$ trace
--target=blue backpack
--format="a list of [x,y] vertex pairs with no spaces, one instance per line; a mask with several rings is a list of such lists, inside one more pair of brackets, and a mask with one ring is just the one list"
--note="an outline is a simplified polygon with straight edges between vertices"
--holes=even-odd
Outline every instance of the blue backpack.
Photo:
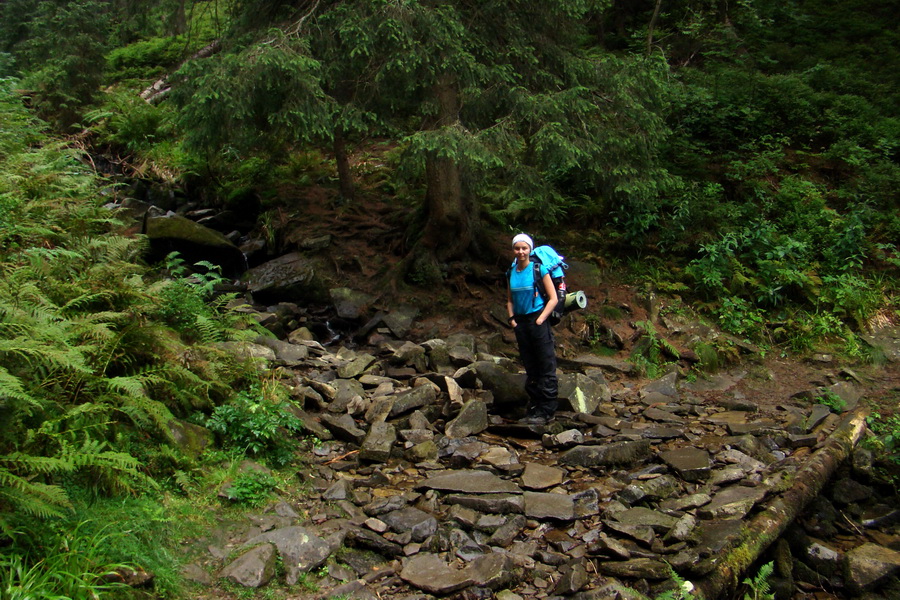
[[[557,293],[558,302],[548,319],[551,325],[555,325],[559,323],[565,311],[565,302],[567,290],[564,271],[569,266],[563,261],[564,257],[558,254],[555,249],[547,245],[535,247],[530,255],[534,269],[534,285],[536,291],[546,303],[548,298],[545,288],[541,283],[541,265],[545,266],[549,271],[555,289]],[[506,276],[509,277],[516,264],[514,260]]]

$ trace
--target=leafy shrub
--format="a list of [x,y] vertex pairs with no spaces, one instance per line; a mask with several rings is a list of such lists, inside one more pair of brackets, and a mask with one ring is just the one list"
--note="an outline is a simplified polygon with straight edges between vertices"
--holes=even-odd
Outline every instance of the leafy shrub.
[[277,482],[269,473],[256,470],[249,470],[239,474],[226,486],[224,490],[228,499],[239,504],[257,507],[263,505],[268,499],[272,490],[276,488]]
[[217,294],[216,287],[225,281],[220,272],[222,268],[207,261],[196,262],[197,270],[190,272],[176,251],[166,258],[167,270],[172,278],[161,283],[160,296],[162,301],[158,306],[156,315],[190,340],[208,343],[251,337],[266,333],[252,318],[232,310],[229,304],[237,298],[236,294]]
[[125,150],[140,157],[149,155],[154,146],[170,138],[173,133],[171,109],[166,105],[153,105],[136,96],[133,90],[126,89],[109,92],[105,98],[102,107],[85,113],[85,122],[91,125],[91,130],[96,137],[96,142],[100,145],[111,145]]
[[267,458],[278,467],[290,463],[298,443],[290,436],[303,430],[303,423],[287,410],[285,402],[273,397],[275,392],[254,384],[249,390],[239,393],[229,402],[216,408],[206,422],[206,426],[223,437],[225,447]]

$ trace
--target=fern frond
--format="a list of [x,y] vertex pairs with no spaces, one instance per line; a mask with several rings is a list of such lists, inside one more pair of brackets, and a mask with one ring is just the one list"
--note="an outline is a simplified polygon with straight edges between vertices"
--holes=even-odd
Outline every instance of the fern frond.
[[[11,469],[17,472],[32,474],[49,474],[61,472],[69,472],[75,469],[76,465],[64,458],[44,456],[38,456],[26,454],[19,452],[14,452],[0,457],[0,464],[4,465],[7,470]],[[2,474],[0,474],[0,485],[9,485],[9,483],[3,481]]]
[[71,503],[63,488],[53,485],[27,481],[23,480],[25,484],[21,487],[6,486],[0,481],[0,497],[18,510],[42,518],[59,517],[72,507]]
[[26,391],[20,378],[12,374],[4,367],[0,364],[0,401],[5,399],[16,400],[22,403],[25,406],[17,406],[17,410],[24,410],[27,414],[31,414],[31,409],[40,407],[41,403]]
[[199,341],[204,344],[211,344],[217,342],[222,341],[222,331],[221,324],[215,319],[210,318],[204,315],[196,314],[195,328],[198,334]]

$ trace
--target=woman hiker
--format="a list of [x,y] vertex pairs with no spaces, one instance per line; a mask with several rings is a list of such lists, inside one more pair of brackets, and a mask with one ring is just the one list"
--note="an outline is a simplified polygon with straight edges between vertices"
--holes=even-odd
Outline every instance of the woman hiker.
[[[507,307],[509,322],[514,330],[520,355],[526,371],[526,392],[529,398],[529,405],[526,417],[518,421],[525,424],[544,425],[552,419],[557,408],[558,381],[556,371],[557,365],[554,336],[548,318],[558,302],[555,288],[547,268],[541,265],[538,282],[531,256],[534,245],[530,236],[520,232],[512,241],[515,263],[509,272]],[[536,285],[543,285],[548,301],[544,301]]]

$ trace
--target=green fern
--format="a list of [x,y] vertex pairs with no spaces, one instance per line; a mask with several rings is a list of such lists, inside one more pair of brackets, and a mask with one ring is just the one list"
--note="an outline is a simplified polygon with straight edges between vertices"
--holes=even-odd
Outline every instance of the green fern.
[[775,600],[775,594],[771,592],[771,588],[769,580],[774,571],[774,562],[770,562],[761,566],[759,571],[755,577],[743,579],[743,583],[751,589],[744,596],[744,600]]

